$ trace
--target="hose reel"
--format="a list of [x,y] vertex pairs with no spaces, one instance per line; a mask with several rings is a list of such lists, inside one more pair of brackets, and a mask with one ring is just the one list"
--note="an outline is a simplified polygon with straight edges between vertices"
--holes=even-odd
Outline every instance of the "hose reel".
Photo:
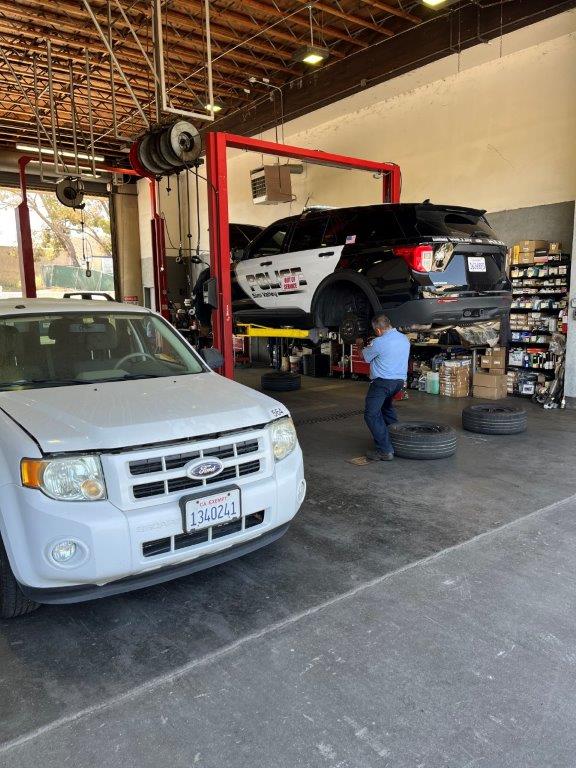
[[199,156],[202,150],[202,142],[199,132],[193,124],[184,120],[179,120],[174,123],[160,127],[144,135],[133,144],[130,150],[130,160],[133,168],[143,176],[156,177],[177,173],[192,164]]

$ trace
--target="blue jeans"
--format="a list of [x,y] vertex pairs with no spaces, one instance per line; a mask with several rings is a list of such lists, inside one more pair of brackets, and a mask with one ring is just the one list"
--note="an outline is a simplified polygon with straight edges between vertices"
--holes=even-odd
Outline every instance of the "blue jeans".
[[394,380],[377,378],[372,381],[366,396],[364,417],[367,425],[373,436],[376,448],[383,453],[394,453],[387,426],[398,421],[396,412],[393,405],[393,396],[402,389],[404,384],[403,380]]

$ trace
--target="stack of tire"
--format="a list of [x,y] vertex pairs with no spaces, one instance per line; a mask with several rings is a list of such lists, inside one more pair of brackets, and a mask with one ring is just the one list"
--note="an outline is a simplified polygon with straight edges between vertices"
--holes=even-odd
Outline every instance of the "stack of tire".
[[180,172],[194,163],[198,158],[202,150],[202,142],[199,132],[193,124],[184,120],[180,120],[173,123],[159,127],[147,133],[132,144],[129,156],[132,168],[142,176],[155,178]]

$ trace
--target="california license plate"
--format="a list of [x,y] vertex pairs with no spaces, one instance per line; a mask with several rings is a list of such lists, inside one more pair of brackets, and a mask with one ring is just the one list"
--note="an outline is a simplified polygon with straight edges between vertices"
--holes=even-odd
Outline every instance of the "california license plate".
[[471,272],[486,272],[486,261],[485,257],[468,257],[468,270]]
[[241,518],[240,492],[238,488],[216,492],[211,495],[188,500],[185,507],[186,532],[191,532],[200,530],[232,521]]

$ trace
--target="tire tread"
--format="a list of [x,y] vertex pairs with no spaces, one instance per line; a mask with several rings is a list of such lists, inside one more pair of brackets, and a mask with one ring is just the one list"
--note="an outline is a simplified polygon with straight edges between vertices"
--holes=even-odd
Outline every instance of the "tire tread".
[[23,594],[13,574],[3,542],[0,539],[0,617],[5,619],[14,618],[30,613],[38,608],[39,604],[28,598]]

